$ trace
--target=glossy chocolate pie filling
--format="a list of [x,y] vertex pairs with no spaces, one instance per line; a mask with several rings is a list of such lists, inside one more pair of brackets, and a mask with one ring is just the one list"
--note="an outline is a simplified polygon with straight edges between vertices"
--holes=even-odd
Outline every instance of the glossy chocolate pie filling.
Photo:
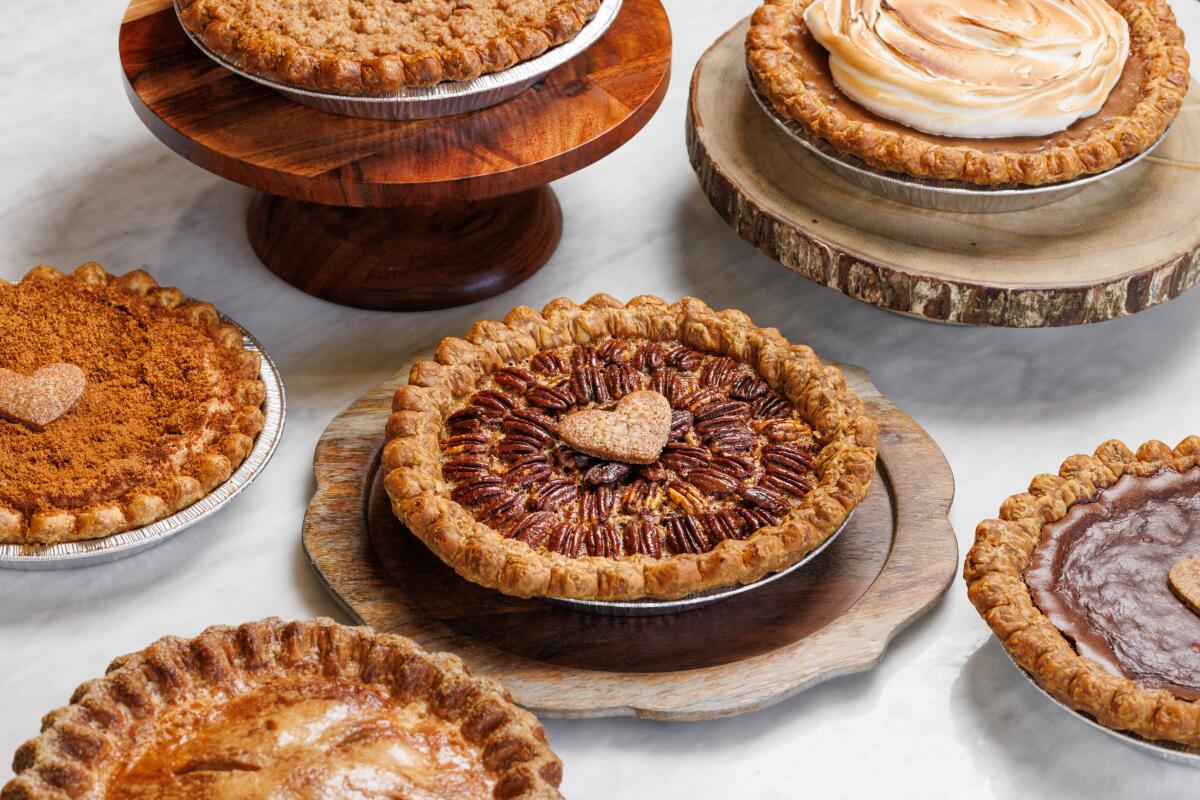
[[1124,476],[1093,502],[1074,506],[1062,521],[1046,526],[1023,576],[1035,603],[1064,635],[1073,640],[1078,653],[1148,689],[1164,689],[1185,700],[1200,700],[1200,617],[1175,596],[1168,583],[1168,571],[1182,559],[1200,557],[1200,467],[1182,473],[1166,470],[1150,477]]

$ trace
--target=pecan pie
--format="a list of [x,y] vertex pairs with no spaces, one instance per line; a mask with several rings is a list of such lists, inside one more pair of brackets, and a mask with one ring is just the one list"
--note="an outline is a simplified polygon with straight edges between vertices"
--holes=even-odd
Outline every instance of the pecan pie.
[[369,800],[389,798],[549,800],[560,797],[561,763],[548,746],[542,727],[494,681],[473,677],[455,655],[427,653],[406,638],[338,625],[329,620],[290,623],[269,619],[236,627],[211,627],[193,640],[166,637],[140,652],[115,659],[105,677],[79,686],[68,705],[45,716],[41,734],[18,749],[12,766],[16,775],[0,793],[1,800],[35,800],[70,797],[181,800],[208,798],[316,798]]
[[716,312],[691,297],[671,305],[655,297],[638,297],[626,305],[600,294],[581,306],[560,298],[539,311],[519,306],[500,323],[479,322],[464,339],[443,339],[434,359],[414,365],[409,383],[396,393],[383,461],[392,508],[401,521],[462,577],[512,595],[602,599],[676,598],[712,588],[757,580],[795,562],[830,538],[864,496],[874,472],[876,428],[836,367],[822,364],[808,347],[788,343],[775,329],[756,328],[739,310]]
[[1189,82],[1187,53],[1169,5],[1158,0],[1028,0],[1019,4],[992,0],[968,0],[950,5],[921,0],[769,0],[755,12],[746,44],[751,80],[779,114],[798,123],[809,137],[871,167],[912,177],[995,186],[1028,186],[1054,183],[1108,170],[1153,146],[1179,113]]
[[183,25],[202,39],[209,49],[247,71],[291,86],[348,95],[383,95],[407,88],[474,79],[482,75],[502,71],[573,39],[598,10],[601,0],[383,0],[360,0],[351,4],[340,0],[176,0]]
[[981,522],[963,570],[971,600],[1016,662],[1057,699],[1092,716],[1104,726],[1200,748],[1200,605],[1200,581],[1194,581],[1200,557],[1200,437],[1192,436],[1173,449],[1158,441],[1145,444],[1134,454],[1118,441],[1105,442],[1092,456],[1075,455],[1064,462],[1058,474],[1035,477],[1028,492],[1010,497],[1001,507],[1000,519]]
[[246,457],[263,425],[264,386],[259,379],[260,356],[244,348],[241,329],[222,322],[213,305],[189,300],[178,289],[159,286],[142,270],[115,277],[89,262],[69,276],[45,265],[34,269],[18,284],[0,283],[0,543],[47,543],[99,538],[148,524],[195,502],[223,482]]

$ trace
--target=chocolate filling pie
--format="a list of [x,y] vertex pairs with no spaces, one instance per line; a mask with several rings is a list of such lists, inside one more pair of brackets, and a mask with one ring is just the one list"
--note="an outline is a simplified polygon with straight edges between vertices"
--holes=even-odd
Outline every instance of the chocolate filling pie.
[[865,494],[874,470],[876,429],[836,368],[822,364],[807,347],[791,345],[772,329],[755,328],[740,311],[714,312],[692,298],[670,305],[656,298],[641,297],[625,305],[600,295],[583,306],[557,300],[541,312],[518,307],[501,323],[478,323],[466,340],[443,340],[435,361],[418,363],[396,398],[384,460],[387,487],[396,515],[448,564],[472,581],[515,595],[610,599],[673,598],[724,585],[747,583],[790,565],[832,536]]
[[1092,456],[1074,456],[1063,464],[1059,476],[1038,476],[1027,493],[1009,498],[1001,508],[1001,519],[981,522],[964,570],[971,599],[1016,661],[1058,699],[1091,715],[1106,726],[1190,746],[1200,746],[1200,617],[1181,578],[1200,553],[1200,437],[1190,437],[1173,450],[1156,441],[1143,445],[1135,456],[1119,442],[1107,442]]

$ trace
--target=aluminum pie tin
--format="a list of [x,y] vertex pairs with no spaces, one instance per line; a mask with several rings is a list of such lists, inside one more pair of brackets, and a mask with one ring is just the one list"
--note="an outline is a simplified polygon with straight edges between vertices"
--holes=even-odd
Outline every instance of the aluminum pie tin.
[[1157,148],[1166,135],[1166,131],[1145,151],[1104,172],[1050,185],[1024,188],[975,186],[960,182],[916,178],[872,168],[856,157],[838,152],[824,141],[810,137],[797,122],[780,116],[769,100],[758,91],[751,78],[751,92],[762,109],[784,132],[848,182],[887,199],[921,208],[958,213],[999,213],[1032,209],[1063,200],[1094,184],[1105,181],[1135,165]]
[[1054,704],[1075,718],[1131,747],[1170,762],[1200,769],[1200,749],[1188,747],[1174,742],[1149,740],[1130,732],[1112,729],[1102,725],[1089,715],[1074,709],[1056,698],[1042,687],[1032,676],[1013,659],[1006,649],[1002,648],[1005,654],[1021,674],[1042,694]]
[[581,612],[599,615],[623,617],[643,617],[668,615],[700,609],[760,588],[776,581],[800,569],[818,556],[836,540],[849,523],[854,511],[852,510],[840,527],[819,546],[788,567],[748,584],[717,589],[699,593],[675,600],[604,601],[543,597],[539,599],[548,604],[562,607]]
[[[242,327],[244,348],[259,353],[261,360],[261,379],[265,387],[263,410],[265,422],[250,453],[229,479],[195,503],[172,515],[145,526],[99,539],[43,545],[0,544],[0,568],[28,570],[52,570],[90,566],[126,558],[155,546],[211,516],[243,490],[260,474],[275,452],[283,431],[286,412],[285,391],[279,371],[259,341]],[[238,325],[232,319],[222,316],[224,323]]]
[[[595,15],[570,41],[549,49],[543,55],[501,71],[467,81],[445,82],[429,87],[415,87],[395,94],[379,96],[349,96],[292,87],[246,71],[208,48],[198,36],[180,22],[189,39],[206,55],[227,69],[242,77],[271,89],[297,103],[342,116],[401,121],[445,117],[478,110],[504,102],[538,82],[549,73],[585,51],[603,35],[615,20],[623,0],[604,0]],[[180,14],[179,0],[174,0],[176,15]]]

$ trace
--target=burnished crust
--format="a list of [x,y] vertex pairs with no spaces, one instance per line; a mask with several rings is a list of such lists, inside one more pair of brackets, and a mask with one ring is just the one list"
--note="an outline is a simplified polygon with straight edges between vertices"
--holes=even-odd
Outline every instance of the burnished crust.
[[96,539],[151,524],[196,502],[228,479],[249,454],[265,420],[261,407],[265,399],[265,387],[260,378],[261,359],[257,353],[246,349],[240,329],[223,321],[214,305],[190,299],[177,288],[159,286],[148,273],[140,269],[116,277],[95,262],[84,263],[69,275],[45,264],[34,268],[21,281],[73,281],[84,285],[109,286],[147,299],[152,304],[187,320],[220,347],[236,353],[238,371],[229,396],[220,398],[234,406],[232,429],[213,441],[198,441],[181,453],[164,487],[131,486],[118,498],[108,499],[80,509],[49,509],[27,516],[0,503],[0,543],[53,543]]
[[957,181],[980,185],[1045,185],[1103,172],[1147,150],[1176,118],[1187,92],[1189,58],[1183,46],[1183,36],[1165,0],[1109,0],[1129,23],[1131,43],[1145,55],[1147,74],[1142,98],[1130,115],[1115,117],[1091,132],[1081,143],[1054,144],[1032,152],[983,152],[970,146],[942,144],[916,133],[908,135],[867,122],[854,122],[822,99],[820,93],[811,89],[787,42],[795,29],[803,26],[803,11],[814,0],[767,0],[754,14],[746,45],[749,70],[757,87],[770,101],[778,113],[799,123],[807,132],[876,168],[922,178]]
[[384,95],[412,87],[431,86],[446,81],[464,81],[504,70],[537,57],[550,48],[573,39],[598,10],[602,0],[546,0],[541,19],[503,34],[475,47],[464,43],[429,41],[425,50],[414,54],[399,53],[367,57],[332,45],[309,47],[278,31],[250,26],[239,13],[245,0],[177,0],[183,25],[202,39],[208,48],[247,71],[291,86],[346,95]]
[[139,652],[114,659],[103,678],[86,682],[76,689],[68,705],[44,716],[40,735],[20,746],[13,760],[14,777],[0,792],[0,800],[49,800],[58,798],[103,796],[113,775],[129,764],[137,746],[166,709],[187,703],[204,691],[218,690],[224,698],[289,677],[310,676],[315,680],[340,679],[385,687],[399,705],[423,700],[431,713],[480,749],[487,769],[497,778],[495,796],[501,800],[555,800],[563,766],[548,744],[542,726],[533,715],[515,705],[507,691],[495,681],[473,676],[458,657],[447,653],[431,654],[405,637],[340,625],[328,619],[291,622],[270,618],[233,627],[212,626],[192,640],[167,636]]
[[1093,456],[1075,455],[1063,462],[1058,475],[1042,474],[1033,479],[1028,492],[1012,496],[1002,504],[999,519],[987,520],[977,526],[975,543],[966,558],[963,574],[971,601],[1017,663],[1059,701],[1089,714],[1106,727],[1130,731],[1149,739],[1172,741],[1189,746],[1200,746],[1200,703],[1183,700],[1164,690],[1145,690],[1122,676],[1112,674],[1093,661],[1081,656],[1035,604],[1021,575],[1039,541],[1043,526],[1063,519],[1074,504],[1091,502],[1123,475],[1150,476],[1164,469],[1183,472],[1200,464],[1200,437],[1190,436],[1173,449],[1158,440],[1145,443],[1133,454],[1123,443],[1113,440],[1100,445]]
[[[385,485],[395,514],[446,563],[468,580],[512,595],[613,600],[672,599],[713,588],[752,581],[791,565],[830,537],[865,496],[875,469],[877,428],[836,367],[823,364],[808,346],[790,344],[776,329],[755,327],[747,315],[737,310],[714,311],[694,297],[670,304],[654,296],[639,296],[624,305],[608,295],[597,295],[581,306],[560,297],[539,312],[526,306],[513,309],[502,323],[478,322],[464,339],[448,338],[441,342],[434,361],[422,361],[412,367],[409,384],[396,391],[383,454]],[[703,352],[725,355],[753,366],[766,383],[793,402],[824,444],[815,461],[819,482],[794,511],[777,524],[762,528],[746,538],[725,540],[708,552],[655,558],[640,553],[619,560],[585,555],[575,559],[504,537],[454,501],[441,473],[439,436],[444,418],[495,369],[544,349],[590,342],[609,337],[645,338],[655,341],[677,341]]]

